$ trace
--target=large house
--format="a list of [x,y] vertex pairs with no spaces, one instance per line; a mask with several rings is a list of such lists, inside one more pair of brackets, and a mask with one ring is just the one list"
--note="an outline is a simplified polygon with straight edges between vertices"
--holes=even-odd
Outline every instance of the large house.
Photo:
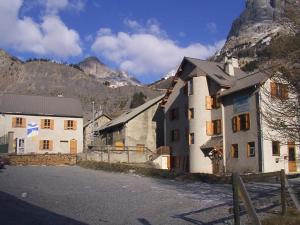
[[9,153],[24,154],[42,154],[51,153],[74,154],[82,152],[83,148],[83,117],[81,104],[79,100],[71,98],[22,95],[12,94],[0,94],[0,137],[7,137],[8,134],[12,135],[10,139],[14,141],[12,150],[11,148]]
[[97,135],[98,145],[105,146],[114,146],[119,149],[121,149],[124,147],[129,147],[139,149],[147,148],[153,151],[159,147],[163,145],[163,139],[164,135],[163,130],[163,112],[159,106],[161,101],[164,96],[160,96],[151,100],[136,108],[130,110],[126,112],[120,116],[112,120],[100,128],[96,131]]
[[[270,76],[258,72],[249,74],[241,70],[237,59],[228,59],[223,63],[219,63],[190,58],[184,58],[175,76],[171,87],[167,92],[161,104],[165,113],[165,145],[170,146],[172,158],[172,167],[181,170],[189,171],[193,173],[223,173],[235,171],[242,172],[267,172],[285,169],[289,172],[300,171],[299,165],[296,161],[299,157],[299,149],[294,145],[292,140],[267,140],[264,136],[268,127],[262,119],[260,110],[267,107],[265,101],[260,101],[264,96],[262,90],[283,86],[274,82]],[[277,92],[273,90],[271,98],[275,101]]]

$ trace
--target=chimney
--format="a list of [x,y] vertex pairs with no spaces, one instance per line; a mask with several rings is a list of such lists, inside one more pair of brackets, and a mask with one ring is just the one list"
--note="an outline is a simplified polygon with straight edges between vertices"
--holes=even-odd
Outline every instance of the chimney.
[[234,68],[235,70],[235,68],[239,68],[239,63],[237,58],[231,57],[231,58],[226,60],[224,65],[224,69],[227,74],[231,76],[234,76],[235,74]]

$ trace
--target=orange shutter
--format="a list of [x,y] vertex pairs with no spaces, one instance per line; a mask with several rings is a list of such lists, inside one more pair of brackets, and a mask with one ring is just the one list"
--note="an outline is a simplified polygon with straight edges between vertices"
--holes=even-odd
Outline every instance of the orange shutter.
[[212,108],[212,97],[211,96],[207,96],[205,97],[206,101],[206,108],[207,110],[211,110]]
[[53,150],[53,140],[49,140],[49,150]]
[[24,128],[26,128],[26,118],[22,118],[22,123],[21,127]]
[[234,158],[234,149],[233,145],[231,145],[231,149],[230,154],[231,152],[231,157]]
[[43,150],[43,140],[40,140],[39,145],[39,149],[42,150]]
[[213,134],[213,123],[210,121],[206,121],[206,132],[207,136],[212,136]]
[[271,97],[276,97],[276,84],[273,82],[270,83]]
[[237,132],[237,117],[236,116],[232,118],[232,129],[234,133]]
[[245,115],[245,119],[246,127],[245,125],[246,130],[249,130],[250,128],[250,114],[248,113],[246,114]]
[[16,117],[12,118],[12,128],[16,128],[16,118],[14,118]]
[[41,119],[41,127],[40,125],[41,129],[44,129],[45,128],[44,125],[45,124],[44,119]]
[[241,130],[241,126],[240,121],[241,123],[240,116],[236,116],[237,124],[237,131],[240,131]]
[[67,130],[68,129],[67,125],[68,127],[68,123],[67,120],[64,120],[64,130]]
[[288,86],[285,84],[283,84],[282,89],[283,94],[283,98],[286,99],[288,98]]
[[50,129],[53,130],[54,128],[54,120],[51,119],[50,122]]
[[73,120],[73,130],[77,130],[77,121],[75,120]]
[[250,155],[250,145],[251,144],[247,143],[247,156],[249,159]]

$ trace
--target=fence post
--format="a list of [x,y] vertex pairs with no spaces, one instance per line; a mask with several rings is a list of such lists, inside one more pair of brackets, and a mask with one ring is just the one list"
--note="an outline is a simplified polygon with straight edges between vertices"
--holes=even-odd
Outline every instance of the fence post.
[[239,204],[238,187],[238,173],[232,173],[232,181],[233,197],[233,201],[234,223],[236,225],[240,225],[240,208]]
[[110,161],[110,147],[108,145],[108,161],[110,164],[111,159]]
[[285,171],[283,168],[280,172],[281,188],[281,197],[282,211],[282,215],[286,215],[287,210],[286,191],[285,173]]
[[126,148],[128,155],[128,165],[130,161],[130,157],[129,153],[130,155],[129,148],[127,146]]

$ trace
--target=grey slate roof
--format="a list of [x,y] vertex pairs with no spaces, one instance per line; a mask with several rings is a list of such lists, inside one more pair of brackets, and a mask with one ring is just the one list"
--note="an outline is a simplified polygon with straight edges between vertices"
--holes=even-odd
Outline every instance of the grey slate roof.
[[129,111],[125,113],[101,127],[100,128],[98,131],[101,131],[118,125],[126,123],[138,115],[159,102],[163,99],[164,95],[163,95],[161,96],[160,96],[151,100],[150,100],[142,105]]
[[221,143],[222,143],[223,139],[223,136],[219,136],[215,137],[212,137],[204,144],[199,148],[203,150],[206,149],[213,149],[213,148]]
[[79,100],[74,98],[57,97],[39,96],[28,95],[6,94],[0,94],[0,113],[12,114],[35,115],[55,116],[70,117],[83,117],[82,107]]
[[220,93],[220,96],[226,96],[235,92],[240,91],[253,86],[257,84],[259,84],[266,81],[269,77],[267,74],[262,73],[258,72],[253,72],[255,73],[249,74],[247,76],[235,79],[231,85],[231,86],[229,89],[225,90]]
[[247,76],[247,73],[238,68],[235,68],[235,75],[234,77],[229,75],[223,70],[224,66],[224,63],[220,63],[209,61],[202,60],[193,58],[185,57],[184,59],[188,61],[196,66],[201,70],[206,73],[209,77],[222,86],[229,87],[232,83],[234,79],[243,77]]
[[[111,120],[113,119],[104,113],[103,113],[99,115],[94,118],[95,121],[101,117],[103,116],[109,119],[110,120]],[[92,119],[90,120],[83,125],[84,128],[90,124],[92,123]]]

